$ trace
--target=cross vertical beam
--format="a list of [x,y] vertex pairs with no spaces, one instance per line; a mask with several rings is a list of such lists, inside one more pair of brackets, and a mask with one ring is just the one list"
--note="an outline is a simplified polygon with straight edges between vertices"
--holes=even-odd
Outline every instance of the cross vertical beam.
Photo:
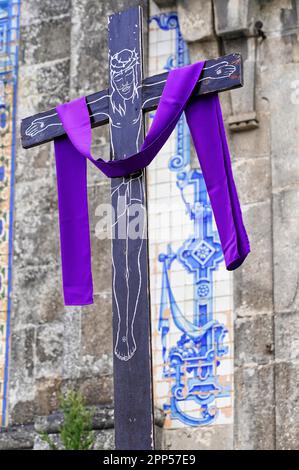
[[[129,177],[112,179],[111,188],[112,204],[115,216],[113,227],[112,252],[113,341],[114,373],[115,432],[116,448],[122,450],[143,449],[148,450],[154,448],[154,428],[152,383],[150,313],[146,213],[145,170]],[[111,152],[112,159],[121,159],[135,153],[140,149],[144,136],[144,129],[142,105],[143,58],[142,41],[142,11],[140,6],[110,16],[108,22],[109,48],[109,113]]]

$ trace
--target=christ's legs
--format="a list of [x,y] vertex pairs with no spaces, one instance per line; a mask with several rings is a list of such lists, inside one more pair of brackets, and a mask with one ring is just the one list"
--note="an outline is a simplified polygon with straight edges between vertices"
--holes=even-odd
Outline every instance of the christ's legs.
[[[125,258],[126,240],[118,240],[113,243],[113,256],[112,260],[113,264],[113,298],[114,306],[113,311],[117,313],[117,317],[118,325],[115,340],[115,346],[114,351],[117,357],[122,360],[128,360],[128,347],[127,336],[128,336],[126,315],[123,314],[126,312],[127,296],[127,276],[125,263],[119,263],[119,257],[121,256]],[[117,261],[117,270],[115,264]]]
[[142,279],[141,259],[140,258],[142,251],[143,244],[145,243],[146,223],[146,213],[145,208],[142,203],[143,199],[143,184],[140,174],[133,179],[134,183],[130,182],[130,203],[128,211],[129,220],[128,221],[128,233],[127,237],[128,241],[128,249],[127,253],[130,260],[130,268],[128,271],[129,276],[128,283],[129,288],[128,293],[128,307],[127,311],[128,333],[128,349],[130,358],[135,353],[136,349],[136,341],[134,329],[134,321],[140,307],[142,308],[140,296]]
[[135,240],[130,240],[129,255],[130,253],[130,265],[128,285],[129,285],[128,308],[128,346],[129,356],[131,356],[135,353],[136,349],[136,341],[134,331],[134,324],[136,313],[138,316],[138,311],[142,306],[140,300],[140,292],[142,279],[141,276],[140,258],[142,250],[143,244],[145,242],[144,238],[139,238]]
[[126,194],[128,190],[128,186],[121,183],[117,189],[112,188],[112,198],[113,208],[117,207],[116,220],[113,227],[113,237],[115,238],[112,246],[113,292],[113,311],[117,316],[117,328],[116,335],[114,339],[115,344],[114,351],[115,355],[121,360],[128,360],[128,345],[127,338],[128,334],[127,321],[127,295],[128,289],[127,242],[126,238],[127,222]]
[[[117,219],[115,225],[115,236],[118,240],[113,243],[113,298],[115,305],[114,311],[118,311],[118,328],[115,340],[115,353],[118,358],[122,360],[129,360],[134,354],[136,350],[136,340],[134,334],[134,322],[137,311],[140,306],[140,292],[142,279],[141,278],[140,258],[144,241],[145,231],[145,209],[141,202],[142,200],[142,186],[141,177],[136,176],[134,183],[134,187],[132,189],[131,180],[122,184],[112,197],[117,197],[119,201]],[[117,271],[114,264],[117,259]],[[119,196],[123,196],[122,200]]]

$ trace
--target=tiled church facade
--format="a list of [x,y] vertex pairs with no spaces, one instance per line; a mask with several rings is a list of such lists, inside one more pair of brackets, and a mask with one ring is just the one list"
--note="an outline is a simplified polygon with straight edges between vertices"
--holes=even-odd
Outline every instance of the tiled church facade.
[[[52,146],[48,144],[25,152],[19,143],[19,126],[21,118],[107,86],[106,17],[111,13],[137,4],[143,6],[148,26],[145,38],[146,73],[151,75],[196,61],[239,50],[244,58],[245,87],[221,95],[236,182],[252,250],[245,264],[233,274],[225,270],[223,260],[214,254],[218,238],[200,169],[196,163],[186,124],[182,120],[156,160],[148,168],[150,275],[155,406],[165,413],[165,422],[159,421],[159,444],[168,449],[299,449],[298,377],[299,367],[298,327],[299,323],[298,271],[299,121],[299,1],[293,0],[128,0],[116,1],[84,0],[36,1],[0,0],[0,410],[1,424],[7,430],[0,433],[0,448],[39,448],[36,429],[56,430],[44,417],[57,412],[59,393],[74,387],[83,393],[88,403],[97,406],[97,448],[111,448],[113,444],[113,411],[110,241],[95,237],[98,203],[109,201],[110,182],[90,167],[88,178],[92,241],[95,296],[95,305],[73,309],[62,305],[55,170]],[[109,156],[107,128],[94,131],[94,154]],[[203,326],[212,319],[215,326],[202,339],[194,334],[191,341],[186,325]],[[187,249],[192,255],[192,266],[183,256]]]

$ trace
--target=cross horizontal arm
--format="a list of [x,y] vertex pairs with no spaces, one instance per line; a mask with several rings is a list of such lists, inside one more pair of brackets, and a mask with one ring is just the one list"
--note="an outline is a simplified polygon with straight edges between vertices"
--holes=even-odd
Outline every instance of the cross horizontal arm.
[[[242,58],[239,53],[234,53],[229,55],[206,61],[202,75],[195,88],[192,96],[196,96],[229,90],[243,86],[243,77]],[[63,136],[65,133],[59,118],[55,109],[54,109],[23,119],[21,125],[21,136],[23,148],[31,148],[53,140],[58,137]],[[141,87],[143,113],[156,109],[168,76],[168,72],[150,77],[143,80]],[[108,90],[103,90],[86,97],[86,101],[88,105],[92,128],[109,123],[109,94]]]

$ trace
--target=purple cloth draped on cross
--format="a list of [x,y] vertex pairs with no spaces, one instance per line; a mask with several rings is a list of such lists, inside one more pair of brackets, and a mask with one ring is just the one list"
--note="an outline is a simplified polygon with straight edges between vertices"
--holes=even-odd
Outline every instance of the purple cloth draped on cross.
[[93,291],[87,189],[87,158],[108,177],[120,177],[129,175],[147,166],[159,152],[174,129],[184,110],[206,185],[218,230],[227,269],[233,270],[240,266],[250,251],[249,240],[244,226],[236,188],[233,177],[229,152],[218,95],[214,94],[189,99],[204,67],[204,62],[200,62],[170,71],[152,124],[139,152],[122,160],[105,161],[101,158],[94,159],[91,153],[91,124],[86,102],[84,97],[56,107],[57,111],[67,135],[55,140],[55,145],[60,231],[63,284],[65,305],[81,305],[93,303]]

